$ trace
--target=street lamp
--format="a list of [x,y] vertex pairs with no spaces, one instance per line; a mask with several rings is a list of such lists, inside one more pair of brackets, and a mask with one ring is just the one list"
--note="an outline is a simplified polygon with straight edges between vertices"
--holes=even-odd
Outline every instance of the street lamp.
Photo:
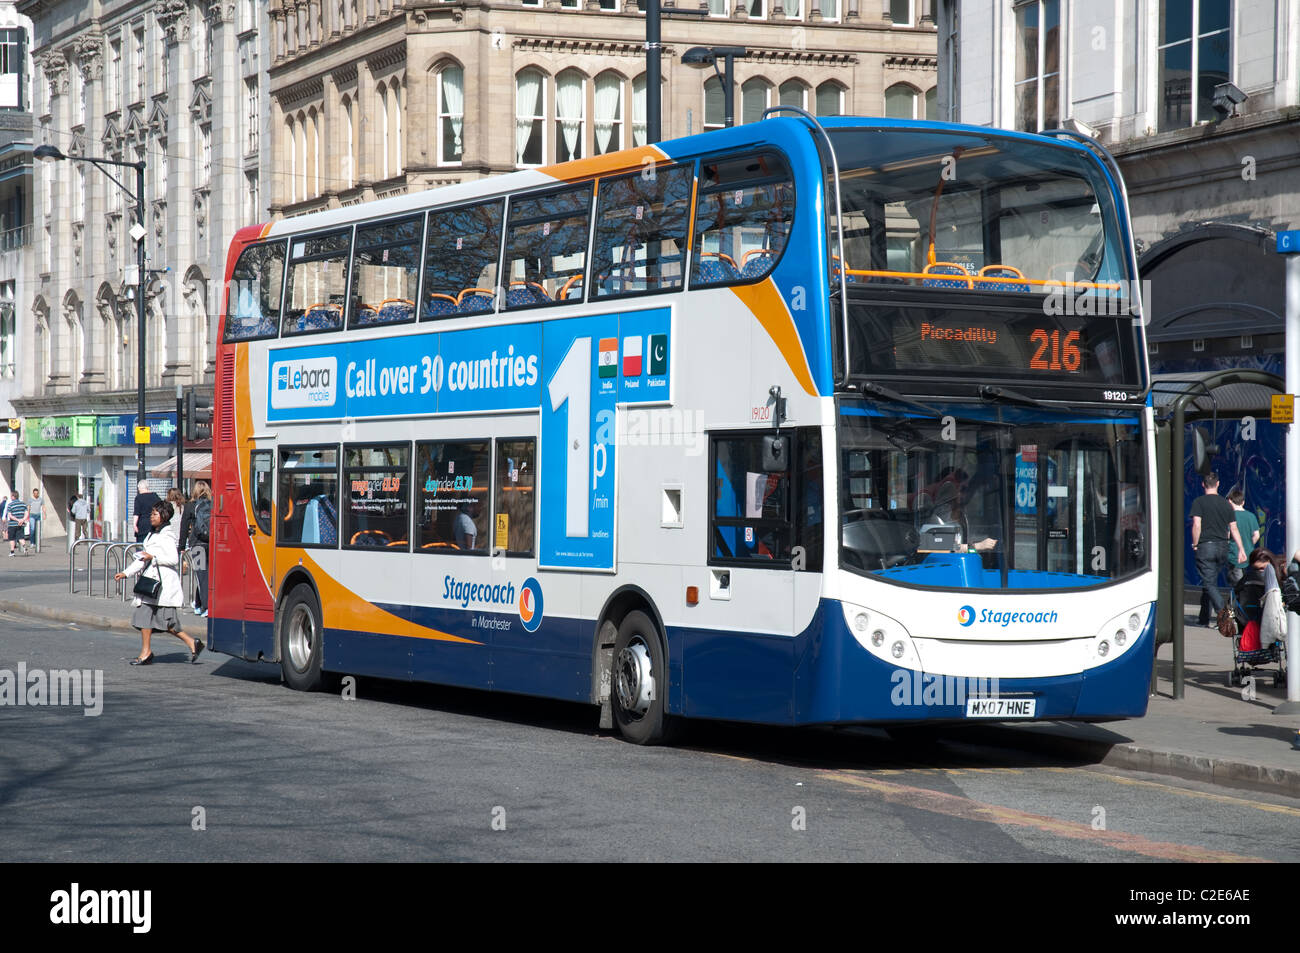
[[[724,125],[731,128],[734,124],[734,60],[748,57],[750,53],[746,47],[692,47],[683,53],[681,59],[682,64],[702,69],[711,65],[722,83],[724,100]],[[720,58],[724,64],[724,69],[720,72],[717,65]]]
[[[137,428],[147,427],[145,400],[145,370],[146,366],[144,285],[145,275],[144,175],[145,161],[130,162],[87,156],[69,156],[53,145],[43,144],[32,150],[35,158],[48,161],[60,161],[66,159],[88,162],[99,168],[112,181],[130,196],[131,190],[105,167],[110,166],[136,169],[136,187],[134,195],[138,219],[130,230],[130,234],[137,244],[137,275],[136,288],[138,356],[137,381]],[[137,482],[146,480],[145,444],[137,442]]]

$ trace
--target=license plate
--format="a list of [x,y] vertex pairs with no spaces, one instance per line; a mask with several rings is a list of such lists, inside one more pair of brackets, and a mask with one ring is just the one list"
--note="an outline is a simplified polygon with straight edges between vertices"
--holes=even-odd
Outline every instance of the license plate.
[[1034,718],[1036,709],[1036,699],[1032,698],[967,698],[966,717],[971,718]]

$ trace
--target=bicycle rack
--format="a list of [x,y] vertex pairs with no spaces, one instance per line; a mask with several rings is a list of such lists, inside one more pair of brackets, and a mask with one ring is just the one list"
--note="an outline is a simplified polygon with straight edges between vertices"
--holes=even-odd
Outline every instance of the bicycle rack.
[[87,565],[86,569],[87,575],[87,596],[93,596],[93,561],[94,555],[97,549],[107,548],[114,545],[111,541],[99,540],[94,540],[88,548]]
[[[123,542],[116,545],[121,547],[121,555],[124,569],[134,557],[134,552],[143,549],[143,544],[136,542]],[[128,595],[133,591],[127,589],[124,580],[119,588],[122,602],[126,602]]]
[[[75,595],[75,573],[76,553],[77,547],[83,544],[91,545],[97,541],[87,537],[75,541],[69,550],[69,592]],[[87,571],[89,575],[89,552],[87,558]]]
[[117,582],[116,590],[110,594],[109,587],[111,579],[109,568],[110,559],[112,561],[116,572],[121,572],[125,565],[125,549],[134,544],[118,541],[108,547],[104,555],[104,577],[105,587],[104,594],[105,598],[111,598],[115,595],[120,595],[123,588],[122,581]]

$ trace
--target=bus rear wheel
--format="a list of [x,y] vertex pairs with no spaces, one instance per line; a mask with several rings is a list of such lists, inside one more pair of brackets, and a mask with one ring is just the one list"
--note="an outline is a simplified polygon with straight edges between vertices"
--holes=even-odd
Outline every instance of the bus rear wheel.
[[667,672],[666,657],[657,627],[644,612],[634,611],[627,614],[619,626],[613,652],[611,698],[614,720],[622,736],[631,743],[642,745],[660,744],[667,741],[673,725],[666,713]]
[[323,634],[320,608],[313,590],[307,584],[300,584],[293,589],[282,605],[278,625],[280,658],[284,679],[291,688],[301,691],[316,691],[322,686]]

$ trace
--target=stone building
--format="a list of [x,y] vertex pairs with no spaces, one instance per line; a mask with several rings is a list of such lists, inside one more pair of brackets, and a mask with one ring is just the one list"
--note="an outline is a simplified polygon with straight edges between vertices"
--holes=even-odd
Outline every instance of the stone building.
[[[624,148],[645,143],[645,16],[628,0],[306,0],[271,0],[270,88],[275,174],[269,191],[272,214],[292,215]],[[666,2],[662,24],[662,127],[665,140],[723,125],[723,90],[713,72],[681,64],[680,55],[692,46],[744,46],[751,54],[735,64],[736,122],[756,120],[768,105],[795,104],[816,113],[923,116],[934,106],[936,37],[930,0],[707,0],[682,13]]]
[[[264,72],[268,56],[264,3],[205,0],[25,0],[17,6],[33,20],[33,141],[57,146],[70,160],[37,163],[32,243],[27,248],[27,290],[18,303],[25,325],[18,351],[25,383],[13,406],[27,424],[19,459],[20,482],[43,488],[48,499],[63,502],[76,489],[90,494],[98,521],[119,531],[134,492],[136,451],[118,419],[135,413],[137,377],[136,244],[129,231],[135,220],[135,169],[110,169],[126,189],[80,156],[145,162],[146,406],[158,415],[147,459],[152,468],[174,453],[176,386],[210,388],[218,310],[228,244],[237,227],[266,218],[264,195],[270,156],[262,147],[269,127]],[[61,533],[65,506],[58,509],[50,535]]]
[[[1142,279],[1150,284],[1144,299],[1153,374],[1248,367],[1283,375],[1285,294],[1282,257],[1276,253],[1276,232],[1300,226],[1300,3],[1261,0],[938,0],[940,117],[962,122],[1033,131],[1072,122],[1079,131],[1091,130],[1117,158],[1127,184]],[[1282,552],[1280,431],[1262,420],[1254,447],[1242,446],[1227,426],[1217,436],[1225,451],[1216,463],[1226,487],[1241,484],[1250,507],[1265,513],[1265,541]],[[1200,490],[1189,469],[1189,501]]]

